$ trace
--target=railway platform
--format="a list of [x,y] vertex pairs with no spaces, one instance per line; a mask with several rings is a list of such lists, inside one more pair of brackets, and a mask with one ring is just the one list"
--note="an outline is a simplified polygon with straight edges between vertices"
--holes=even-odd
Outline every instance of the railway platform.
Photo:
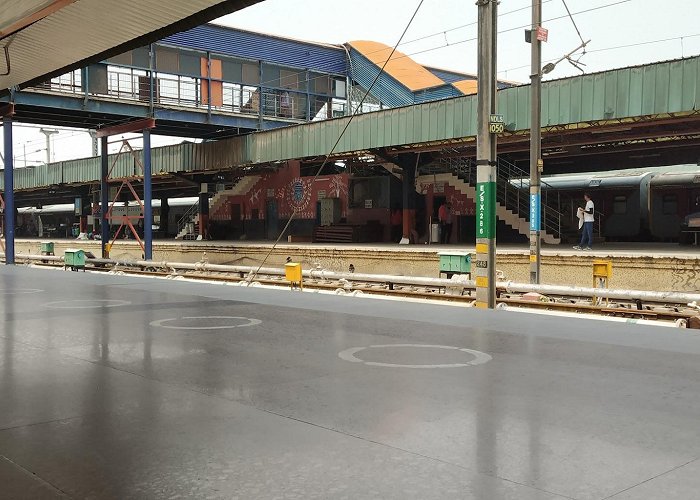
[[0,268],[0,401],[0,480],[4,498],[232,498],[318,498],[691,499],[699,487],[700,335],[692,331],[595,321],[448,306],[163,280],[148,278],[6,266]]
[[[288,258],[301,263],[305,269],[318,267],[333,271],[347,271],[351,265],[359,273],[417,276],[439,276],[439,252],[460,251],[474,252],[474,246],[446,245],[347,244],[281,243],[270,253],[273,244],[268,241],[190,241],[156,240],[153,245],[154,261],[195,262],[205,259],[209,263],[252,266],[260,265],[269,253],[265,266],[283,267]],[[613,276],[608,285],[613,288],[641,290],[694,292],[700,290],[700,252],[697,247],[662,243],[612,243],[596,246],[593,251],[578,251],[563,245],[544,245],[542,253],[542,282],[548,284],[579,286],[592,286],[592,261],[597,259],[610,260],[613,266]],[[529,282],[529,248],[524,245],[499,245],[497,251],[497,268],[503,272],[507,280]],[[139,259],[143,253],[134,240],[121,240],[113,246],[110,256],[115,259]],[[57,254],[62,255],[66,248],[79,247],[100,256],[100,241],[53,240]],[[33,239],[21,239],[16,242],[18,254],[38,254],[43,240]]]

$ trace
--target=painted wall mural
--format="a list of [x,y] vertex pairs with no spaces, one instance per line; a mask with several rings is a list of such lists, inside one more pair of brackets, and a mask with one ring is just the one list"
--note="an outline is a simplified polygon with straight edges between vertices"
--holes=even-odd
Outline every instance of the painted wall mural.
[[299,162],[290,161],[286,166],[274,173],[263,175],[255,185],[246,193],[218,197],[210,208],[210,219],[223,221],[230,220],[233,205],[237,204],[241,206],[241,219],[251,220],[257,211],[257,219],[264,219],[267,212],[267,204],[271,201],[276,202],[278,218],[287,218],[296,210],[296,219],[316,220],[317,202],[323,198],[339,198],[341,202],[341,217],[347,217],[348,174],[340,174],[320,177],[316,179],[301,176]]

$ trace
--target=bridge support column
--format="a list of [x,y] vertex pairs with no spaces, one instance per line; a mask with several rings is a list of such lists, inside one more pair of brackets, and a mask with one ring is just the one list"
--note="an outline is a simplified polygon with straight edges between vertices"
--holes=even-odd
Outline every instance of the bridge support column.
[[109,258],[109,253],[107,250],[107,245],[110,239],[110,231],[109,222],[107,219],[107,213],[109,206],[109,192],[107,180],[109,171],[108,158],[108,136],[101,137],[101,163],[100,186],[100,213],[101,243],[101,250],[102,258]]
[[170,212],[169,202],[167,197],[161,198],[160,217],[160,222],[159,227],[162,235],[167,238],[169,229],[169,210]]
[[[199,198],[199,235],[204,241],[208,236],[209,212],[209,197],[208,190],[200,189]],[[202,187],[206,186],[206,184],[203,184]]]
[[143,134],[144,184],[144,206],[143,221],[144,243],[144,260],[152,260],[152,226],[153,222],[152,209],[152,179],[151,156],[151,141],[149,129],[144,129]]
[[15,213],[14,194],[13,171],[13,145],[12,122],[13,107],[11,104],[10,107],[3,116],[4,161],[4,193],[5,210],[4,214],[5,260],[6,265],[13,265],[15,262],[15,249],[14,245],[15,227]]
[[411,241],[411,231],[415,228],[416,218],[416,174],[414,169],[410,168],[404,168],[402,181],[403,183],[403,233],[401,243],[406,244]]
[[403,172],[402,176],[403,198],[403,227],[401,244],[407,244],[411,241],[411,236],[415,229],[416,207],[416,196],[415,185],[417,160],[414,160],[411,154],[411,158],[404,160],[399,160],[400,166]]

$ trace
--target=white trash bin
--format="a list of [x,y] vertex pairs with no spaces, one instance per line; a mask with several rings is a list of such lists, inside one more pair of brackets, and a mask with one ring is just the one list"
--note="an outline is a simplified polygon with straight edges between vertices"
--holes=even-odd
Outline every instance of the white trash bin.
[[431,225],[430,238],[430,242],[433,243],[439,243],[440,241],[440,225],[437,223],[432,223]]

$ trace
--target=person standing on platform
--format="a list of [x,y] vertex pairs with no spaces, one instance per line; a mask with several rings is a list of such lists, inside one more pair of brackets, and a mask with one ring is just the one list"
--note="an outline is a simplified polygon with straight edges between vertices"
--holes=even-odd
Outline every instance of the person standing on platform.
[[572,247],[577,250],[592,250],[594,216],[594,204],[589,193],[584,193],[585,207],[579,207],[578,212],[579,218],[582,218],[582,228],[583,228],[581,240],[579,245]]
[[443,202],[438,211],[438,217],[440,225],[441,232],[440,237],[441,243],[448,244],[450,240],[452,229],[452,220],[451,205],[447,202]]

